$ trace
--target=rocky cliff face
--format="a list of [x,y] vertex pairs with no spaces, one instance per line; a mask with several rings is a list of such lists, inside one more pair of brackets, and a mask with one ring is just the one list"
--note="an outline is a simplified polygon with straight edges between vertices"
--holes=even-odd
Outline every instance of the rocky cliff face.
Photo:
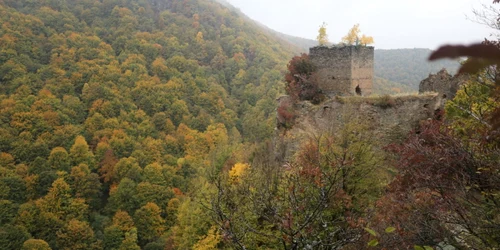
[[[277,137],[279,142],[277,148],[277,152],[278,158],[285,159],[290,159],[303,141],[310,138],[314,138],[326,133],[334,133],[341,130],[344,124],[354,120],[364,125],[373,135],[373,137],[383,145],[403,139],[412,130],[418,127],[419,123],[423,120],[431,119],[435,118],[443,106],[444,100],[440,94],[434,93],[419,95],[397,96],[365,97],[350,96],[346,97],[336,97],[324,102],[319,105],[313,105],[307,101],[296,103],[294,106],[296,118],[293,126],[289,129],[277,129]],[[280,97],[277,102],[288,102],[287,97]],[[278,116],[278,122],[284,120]]]

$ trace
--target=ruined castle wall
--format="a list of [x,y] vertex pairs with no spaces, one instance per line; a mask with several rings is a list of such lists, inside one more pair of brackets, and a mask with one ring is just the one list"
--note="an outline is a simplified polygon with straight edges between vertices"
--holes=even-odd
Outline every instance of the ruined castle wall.
[[351,47],[336,47],[330,48],[321,46],[310,48],[309,56],[312,62],[317,68],[317,72],[316,74],[319,86],[323,91],[325,93],[331,96],[338,95],[350,95],[352,90],[350,90],[352,79],[351,77],[352,73],[352,64]]
[[330,96],[340,95],[342,96],[355,94],[355,88],[359,85],[362,90],[362,95],[367,95],[371,94],[373,82],[374,51],[373,47],[358,46],[330,47],[319,46],[311,48],[309,54],[311,61],[317,68],[317,78],[319,85],[323,92]]
[[[444,106],[444,99],[438,93],[430,93],[423,95],[415,95],[391,97],[388,99],[380,99],[384,97],[362,97],[354,96],[333,98],[318,105],[314,105],[306,101],[295,104],[296,119],[292,128],[286,131],[282,129],[277,131],[278,133],[277,138],[279,142],[277,153],[278,158],[287,160],[291,159],[302,143],[311,138],[316,138],[321,135],[329,133],[336,133],[342,130],[346,123],[355,121],[367,126],[366,128],[370,133],[373,139],[382,145],[400,141],[406,137],[410,131],[417,128],[421,121],[435,118],[436,113]],[[278,100],[280,102],[287,101],[286,96]]]
[[364,96],[372,94],[374,70],[374,47],[362,47],[352,47],[352,79],[351,92],[354,93],[356,86],[360,87],[361,91]]
[[464,84],[469,80],[470,76],[466,75],[457,75],[453,76],[448,73],[446,69],[442,69],[442,70],[435,74],[430,74],[429,77],[421,81],[419,85],[419,93],[432,92],[436,92],[440,94],[444,97],[449,99],[453,99],[460,87],[460,86]]

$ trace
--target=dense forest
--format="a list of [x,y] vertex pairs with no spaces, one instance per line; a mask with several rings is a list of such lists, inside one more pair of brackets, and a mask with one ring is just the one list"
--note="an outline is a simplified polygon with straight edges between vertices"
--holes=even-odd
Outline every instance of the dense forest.
[[[190,184],[205,175],[207,165],[223,167],[225,162],[245,160],[254,143],[271,137],[275,124],[275,99],[283,89],[283,74],[287,61],[294,53],[279,45],[284,43],[260,31],[257,27],[218,3],[203,0],[169,1],[103,0],[33,1],[1,0],[0,5],[0,118],[1,212],[0,249],[20,249],[24,242],[31,238],[44,241],[53,249],[122,249],[141,248],[156,249],[170,241],[180,249],[186,249],[208,234],[211,224],[201,209],[189,201],[189,196],[197,187]],[[29,244],[43,244],[31,240]]]
[[[473,77],[446,107],[446,119],[423,122],[420,129],[392,145],[382,145],[372,137],[361,121],[353,120],[341,130],[313,138],[299,147],[296,157],[288,162],[275,155],[276,100],[286,89],[285,76],[294,71],[294,56],[300,49],[277,37],[234,10],[212,0],[0,0],[0,249],[306,249],[421,248],[451,246],[459,248],[494,249],[500,247],[498,121],[493,119],[500,113],[491,72],[484,70]],[[379,91],[403,92],[399,79],[375,79],[386,84]]]

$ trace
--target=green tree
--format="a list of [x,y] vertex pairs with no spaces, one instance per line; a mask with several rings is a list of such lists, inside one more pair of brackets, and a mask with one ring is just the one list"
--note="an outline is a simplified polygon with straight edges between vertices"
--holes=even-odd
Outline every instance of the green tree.
[[89,149],[89,147],[84,137],[82,136],[77,136],[73,145],[70,150],[70,157],[73,165],[85,164],[91,168],[92,170],[94,166],[93,157],[92,153]]
[[74,193],[74,197],[84,199],[86,202],[88,204],[95,208],[99,207],[100,199],[101,187],[101,183],[99,180],[99,176],[95,173],[91,173],[87,165],[81,164],[78,166],[76,166],[71,169],[70,178],[70,186]]
[[126,211],[118,210],[114,215],[112,224],[104,229],[104,238],[103,245],[105,249],[118,249],[122,244],[125,239],[125,235],[132,230],[136,230],[133,220]]
[[114,180],[117,184],[118,183],[124,178],[128,178],[136,182],[141,180],[142,169],[140,167],[136,159],[132,157],[128,157],[130,158],[123,158],[118,161],[114,167],[113,174]]
[[125,238],[124,237],[124,232],[114,225],[112,225],[105,228],[104,231],[103,248],[106,249],[118,249],[122,243]]
[[109,202],[107,206],[109,210],[114,211],[121,209],[127,211],[128,213],[132,213],[134,211],[139,207],[138,202],[135,197],[135,195],[137,184],[133,181],[127,178],[123,178],[119,183],[117,187],[110,190],[110,195]]
[[97,247],[97,243],[94,237],[94,233],[92,229],[88,224],[88,223],[73,219],[68,222],[64,227],[57,232],[57,244],[60,249],[93,249]]
[[82,220],[87,217],[88,211],[88,206],[83,199],[73,198],[71,189],[69,184],[66,183],[63,178],[59,178],[53,182],[52,186],[49,191],[47,195],[40,199],[36,201],[36,205],[40,210],[41,212],[46,213],[49,217],[54,216],[60,220],[68,220],[73,218]]
[[492,125],[489,119],[492,112],[500,107],[500,106],[493,95],[495,87],[494,80],[486,69],[477,74],[469,76],[469,80],[464,84],[460,88],[457,92],[455,97],[451,100],[446,102],[445,110],[446,112],[446,117],[452,121],[452,127],[458,135],[461,135],[469,139],[471,135],[482,136],[491,129]]
[[48,163],[53,169],[58,170],[65,171],[69,172],[71,163],[69,155],[65,149],[61,147],[57,147],[53,149],[52,150],[48,159]]
[[165,220],[161,216],[161,209],[154,203],[149,202],[145,205],[136,211],[134,215],[134,222],[137,227],[139,240],[141,246],[145,246],[146,244],[155,240],[161,236],[165,231]]
[[177,170],[172,167],[168,166],[163,166],[157,163],[147,165],[144,169],[143,174],[143,179],[148,182],[152,184],[168,187],[172,186],[174,177],[175,177],[176,171]]
[[17,210],[17,206],[12,202],[8,200],[0,200],[0,225],[10,224],[16,215]]
[[174,194],[169,187],[153,184],[146,182],[140,182],[137,186],[135,197],[138,202],[140,206],[143,206],[150,202],[153,202],[164,209],[167,205],[168,201],[174,196]]
[[11,176],[6,176],[2,178],[0,178],[0,186],[6,188],[7,188],[7,192],[3,194],[5,199],[12,201],[16,203],[21,204],[25,202],[27,193],[25,181],[19,176],[15,175],[9,175]]
[[125,238],[119,248],[119,250],[139,250],[142,249],[138,246],[137,241],[137,230],[138,229],[134,228],[129,232],[125,233]]
[[0,248],[3,249],[21,249],[22,246],[25,241],[29,239],[30,235],[29,234],[24,227],[20,226],[16,226],[8,224],[9,225],[4,225],[0,227]]
[[201,238],[205,237],[207,233],[211,226],[210,219],[203,206],[198,202],[191,200],[191,198],[187,198],[182,201],[177,210],[177,222],[173,229],[174,235],[173,239],[175,243],[179,248],[188,249],[192,249],[193,247]]

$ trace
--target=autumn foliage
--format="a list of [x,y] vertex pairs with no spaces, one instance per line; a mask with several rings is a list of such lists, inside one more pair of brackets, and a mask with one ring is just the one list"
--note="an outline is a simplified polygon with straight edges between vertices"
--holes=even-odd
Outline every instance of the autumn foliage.
[[316,38],[320,46],[326,46],[328,43],[328,36],[326,32],[326,27],[327,25],[324,21],[323,23],[320,27],[318,31],[319,34],[318,34],[317,38]]
[[60,1],[0,0],[0,249],[188,249],[206,244],[218,247],[220,236],[197,200],[189,203],[198,193],[198,184],[207,182],[210,167],[229,165],[225,160],[231,158],[231,162],[246,162],[254,143],[263,141],[272,135],[275,124],[275,98],[280,93],[287,60],[295,54],[284,42],[250,23],[241,15],[214,1],[192,0],[107,0],[103,1],[83,0]]
[[397,228],[397,233],[388,236],[382,240],[384,246],[391,248],[401,246],[406,248],[415,245],[423,245],[434,246],[440,244],[459,246],[472,245],[481,248],[497,248],[500,241],[499,218],[493,215],[499,213],[498,207],[500,187],[500,170],[497,160],[499,153],[498,148],[492,148],[483,143],[474,145],[454,136],[452,131],[444,125],[442,121],[431,121],[422,125],[418,133],[411,135],[403,144],[390,146],[390,150],[397,155],[399,159],[395,163],[398,173],[396,177],[388,187],[388,193],[378,201],[378,211],[375,223],[380,231],[385,227],[393,226]]
[[287,84],[286,89],[287,94],[291,96],[295,101],[302,100],[308,100],[316,104],[322,101],[324,97],[319,87],[314,75],[316,68],[311,62],[307,54],[302,54],[302,55],[293,57],[288,64],[288,71],[285,75],[285,80]]
[[[361,120],[349,119],[340,130],[316,137],[298,146],[297,158],[286,162],[278,161],[273,146],[264,142],[273,137],[276,115],[275,98],[281,94],[286,63],[294,54],[288,44],[260,30],[234,11],[214,1],[194,0],[76,0],[66,1],[0,0],[0,249],[334,249],[345,248],[364,249],[371,233],[362,227],[372,228],[380,234],[379,246],[390,249],[413,248],[415,244],[437,246],[444,243],[460,248],[499,249],[498,133],[500,110],[482,108],[499,99],[497,77],[489,90],[454,102],[484,114],[481,125],[466,112],[447,112],[448,119],[459,122],[426,124],[402,144],[389,148],[395,156],[393,179],[385,191],[385,152],[375,147],[372,133]],[[285,78],[287,92],[293,101],[278,107],[278,114],[284,118],[283,125],[288,126],[294,121],[293,105],[302,100],[318,103],[324,98],[315,78],[315,67],[305,53],[290,60]],[[499,54],[494,45],[450,48],[437,52],[437,57],[470,56],[466,67],[495,69]],[[370,40],[353,31],[350,40],[368,44]],[[392,236],[379,233],[392,226],[394,230]],[[382,99],[381,106],[391,106],[391,100]],[[326,42],[326,32],[323,28],[320,41]],[[485,77],[480,69],[479,81]],[[477,130],[462,132],[469,127]]]
[[373,205],[374,199],[380,192],[381,184],[376,182],[381,177],[374,170],[380,167],[381,159],[375,152],[367,131],[355,119],[334,134],[327,134],[305,141],[300,147],[293,160],[279,165],[268,152],[264,153],[257,151],[251,168],[245,169],[245,175],[239,176],[238,185],[233,183],[237,165],[229,172],[228,176],[215,183],[218,191],[216,196],[210,200],[209,206],[212,216],[220,226],[223,242],[236,249],[255,249],[260,247],[267,249],[301,249],[311,246],[315,249],[327,249],[331,246],[338,248],[353,247],[362,233],[369,207]]
[[277,110],[278,122],[278,126],[281,127],[287,128],[291,128],[296,117],[295,110],[292,102],[290,101],[282,101],[278,107]]
[[359,24],[355,24],[349,31],[347,35],[342,38],[341,42],[347,45],[361,45],[366,46],[374,43],[374,39],[370,36],[366,36],[365,34],[361,35],[361,31],[359,27]]
[[446,119],[442,121],[428,121],[422,124],[419,130],[411,133],[404,143],[388,147],[397,157],[394,165],[398,172],[393,181],[389,184],[386,194],[377,203],[377,211],[372,224],[376,231],[383,232],[385,227],[395,227],[393,234],[379,234],[380,246],[387,248],[435,248],[454,247],[460,249],[498,249],[500,245],[500,199],[499,130],[500,112],[498,107],[499,85],[498,68],[500,64],[500,48],[497,41],[486,41],[480,44],[466,45],[447,45],[440,48],[430,56],[430,60],[449,58],[468,57],[459,70],[460,74],[468,74],[471,80],[463,85],[455,98],[446,104]]

